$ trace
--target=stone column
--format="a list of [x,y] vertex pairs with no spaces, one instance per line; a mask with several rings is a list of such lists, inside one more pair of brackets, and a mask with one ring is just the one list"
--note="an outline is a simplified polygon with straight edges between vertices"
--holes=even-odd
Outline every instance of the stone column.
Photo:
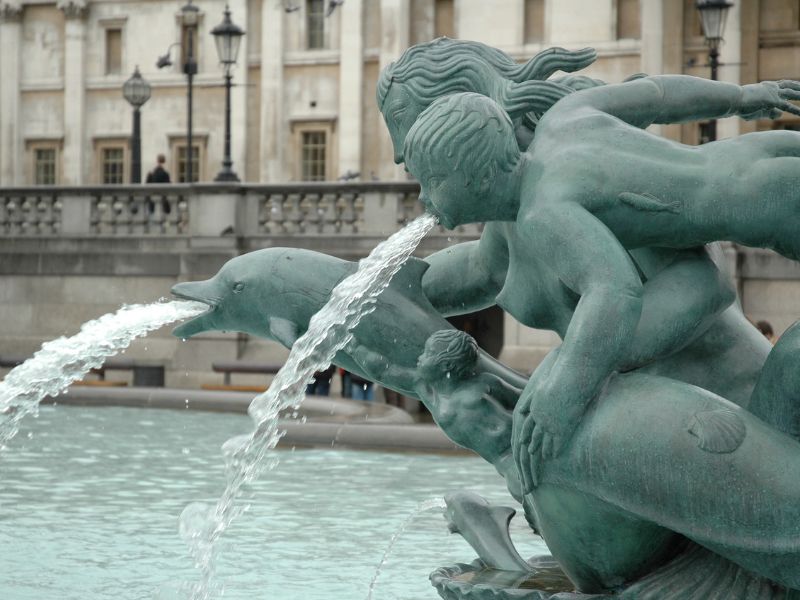
[[[248,133],[247,120],[247,105],[248,61],[247,42],[242,40],[236,67],[232,70],[231,111],[231,130],[232,140],[231,154],[233,162],[233,168],[242,181],[246,181],[246,153]],[[234,23],[244,27],[249,22],[248,3],[244,0],[231,0],[229,5]]]
[[354,173],[361,171],[362,137],[362,115],[364,110],[363,85],[364,6],[362,0],[349,0],[341,6],[341,30],[339,88],[338,159],[338,175],[342,175],[350,171]]
[[64,81],[64,144],[62,157],[63,183],[76,185],[84,183],[87,176],[85,154],[85,58],[86,28],[85,17],[88,11],[88,0],[58,0],[57,5],[65,14]]
[[287,142],[285,135],[283,102],[284,96],[283,84],[284,26],[284,10],[272,0],[262,0],[261,81],[261,98],[260,181],[265,182],[276,182],[288,179],[284,172],[284,149]]
[[22,8],[21,0],[12,0],[8,1],[0,1],[0,45],[3,49],[0,53],[0,132],[0,185],[6,186],[21,185],[23,181],[23,153],[19,128],[20,118],[20,73]]
[[[381,70],[398,58],[409,45],[410,11],[410,0],[381,0],[381,44],[379,62]],[[388,132],[383,129],[380,141],[381,159],[380,178],[386,180],[406,180],[403,165],[394,165],[392,144]]]
[[[721,48],[720,62],[724,65],[719,68],[719,79],[730,83],[741,84],[742,44],[742,2],[736,2],[729,10],[725,32],[725,42]],[[734,137],[742,133],[740,128],[742,121],[737,116],[718,121],[718,139]]]
[[[652,75],[682,72],[683,52],[683,7],[681,3],[670,2],[669,0],[642,0],[641,5],[641,71]],[[674,140],[680,140],[681,130],[679,125],[653,125],[648,130]]]

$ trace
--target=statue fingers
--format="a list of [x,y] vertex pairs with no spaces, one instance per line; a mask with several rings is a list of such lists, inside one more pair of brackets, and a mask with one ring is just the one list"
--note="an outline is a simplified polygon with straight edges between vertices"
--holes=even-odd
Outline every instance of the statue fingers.
[[532,492],[539,483],[539,479],[542,462],[542,457],[540,452],[530,455],[530,473],[532,484],[529,493]]
[[556,438],[551,433],[546,433],[543,439],[542,446],[541,455],[543,459],[548,459],[554,457],[554,442]]
[[779,90],[779,94],[782,99],[791,100],[796,100],[800,99],[800,90],[792,88],[782,88]]
[[[780,108],[786,112],[799,116],[800,116],[800,106],[795,105],[788,101],[784,101],[781,105]],[[797,98],[800,99],[800,97]]]
[[786,89],[800,91],[800,81],[792,80],[780,80],[776,82],[779,88],[786,91]]
[[532,492],[535,486],[532,478],[531,469],[531,456],[528,452],[526,447],[520,447],[518,449],[518,459],[517,466],[519,473],[522,486],[522,493],[525,494]]

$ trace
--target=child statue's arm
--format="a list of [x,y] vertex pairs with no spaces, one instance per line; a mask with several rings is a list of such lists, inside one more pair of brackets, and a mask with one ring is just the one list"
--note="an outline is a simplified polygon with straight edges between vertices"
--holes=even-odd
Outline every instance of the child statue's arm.
[[414,389],[417,377],[415,369],[403,367],[394,363],[390,357],[385,357],[378,353],[359,343],[355,339],[346,346],[344,350],[361,369],[367,377],[387,387],[408,390]]
[[664,75],[645,77],[624,83],[593,88],[577,92],[557,104],[553,116],[580,116],[580,108],[588,108],[612,115],[634,126],[643,128],[653,124],[666,124],[738,116],[746,119],[777,118],[784,111],[800,115],[800,109],[789,101],[800,99],[800,83],[793,81],[765,82],[743,86],[684,75]]

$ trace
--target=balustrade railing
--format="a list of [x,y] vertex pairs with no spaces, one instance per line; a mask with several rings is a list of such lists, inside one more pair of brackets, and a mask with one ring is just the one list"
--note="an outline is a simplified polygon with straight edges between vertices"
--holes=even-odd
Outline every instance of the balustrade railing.
[[[227,234],[252,237],[267,236],[385,236],[417,217],[424,210],[418,201],[419,187],[416,182],[388,182],[338,183],[248,184],[148,185],[0,188],[0,234],[7,237],[30,236],[104,237],[109,236],[189,236],[212,237]],[[449,233],[441,228],[434,235],[478,236],[481,228],[474,224]]]
[[58,194],[42,190],[35,192],[15,191],[5,194],[0,194],[0,234],[7,236],[42,235],[56,235],[60,232],[61,222],[62,201]]

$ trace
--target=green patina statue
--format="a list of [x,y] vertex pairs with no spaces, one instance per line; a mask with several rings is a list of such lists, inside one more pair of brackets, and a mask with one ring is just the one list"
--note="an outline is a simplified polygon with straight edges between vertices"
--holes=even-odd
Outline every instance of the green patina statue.
[[[422,285],[430,302],[445,315],[467,312],[497,303],[524,324],[557,332],[565,340],[560,352],[538,368],[515,411],[513,443],[525,489],[542,513],[549,470],[578,443],[571,435],[583,425],[613,371],[662,374],[725,396],[771,426],[771,436],[797,435],[800,421],[793,391],[777,390],[777,381],[792,376],[782,352],[761,371],[769,348],[741,315],[725,278],[701,244],[716,240],[730,240],[770,248],[797,259],[792,230],[800,136],[789,132],[768,132],[695,148],[673,143],[642,131],[647,125],[738,115],[744,118],[774,117],[784,110],[798,114],[799,85],[791,81],[741,87],[686,77],[640,77],[612,87],[593,80],[571,87],[568,81],[556,82],[562,88],[544,87],[531,80],[551,73],[527,67],[545,60],[568,72],[584,66],[593,56],[554,49],[520,66],[498,51],[476,43],[442,39],[410,49],[380,75],[378,101],[395,145],[395,154],[422,183],[424,204],[448,227],[469,222],[487,222],[480,242],[459,245],[431,257]],[[598,538],[579,527],[570,539],[553,515],[543,518],[542,529],[552,551],[582,590],[599,591],[632,579],[632,573],[607,563],[613,547],[591,556]],[[562,522],[592,514],[593,507],[577,502],[578,511],[564,511],[564,497],[556,494]],[[749,539],[766,545],[782,532],[765,527]],[[600,579],[585,581],[575,571],[602,565]],[[652,497],[646,511],[669,511],[664,498]],[[720,176],[705,167],[713,160],[731,167]],[[468,103],[491,108],[478,118],[469,115]],[[719,514],[731,533],[738,529],[736,516]],[[679,500],[686,503],[709,501],[703,495]],[[650,417],[656,421],[664,407],[653,407]],[[761,451],[749,460],[770,460]],[[771,576],[750,563],[745,568]],[[642,426],[643,435],[653,434],[653,427]],[[746,493],[733,500],[747,505]],[[797,520],[800,510],[787,512]]]
[[[752,134],[694,149],[644,132],[647,125],[737,115],[746,118],[773,117],[780,111],[800,112],[790,101],[800,98],[800,85],[790,81],[742,87],[681,76],[637,77],[616,86],[575,74],[547,80],[556,71],[576,72],[595,60],[595,51],[547,50],[521,66],[499,51],[474,42],[442,39],[410,48],[380,75],[377,99],[393,140],[396,162],[404,161],[422,185],[422,202],[447,228],[470,222],[486,222],[482,238],[406,264],[353,333],[353,340],[334,360],[339,365],[427,403],[438,424],[456,442],[477,452],[502,473],[513,496],[522,502],[530,525],[541,534],[576,593],[560,593],[527,576],[471,575],[472,587],[449,575],[433,581],[444,598],[620,598],[624,600],[790,599],[800,590],[800,442],[800,375],[793,367],[800,350],[800,326],[789,330],[773,349],[740,313],[731,284],[708,242],[723,240],[770,248],[798,259],[793,231],[800,135],[786,131]],[[268,249],[233,259],[210,281],[176,285],[175,295],[208,303],[213,309],[175,330],[181,338],[212,329],[248,332],[292,346],[339,281],[356,269],[355,264],[304,250]],[[563,340],[527,380],[484,354],[470,337],[455,331],[442,316],[471,312],[496,303],[524,324],[557,332]],[[463,494],[448,497],[448,519],[480,553],[479,569],[525,570],[506,530],[511,513]],[[722,176],[705,167],[712,161],[730,167]],[[528,562],[532,573],[551,560]],[[516,581],[506,597],[502,586]]]

